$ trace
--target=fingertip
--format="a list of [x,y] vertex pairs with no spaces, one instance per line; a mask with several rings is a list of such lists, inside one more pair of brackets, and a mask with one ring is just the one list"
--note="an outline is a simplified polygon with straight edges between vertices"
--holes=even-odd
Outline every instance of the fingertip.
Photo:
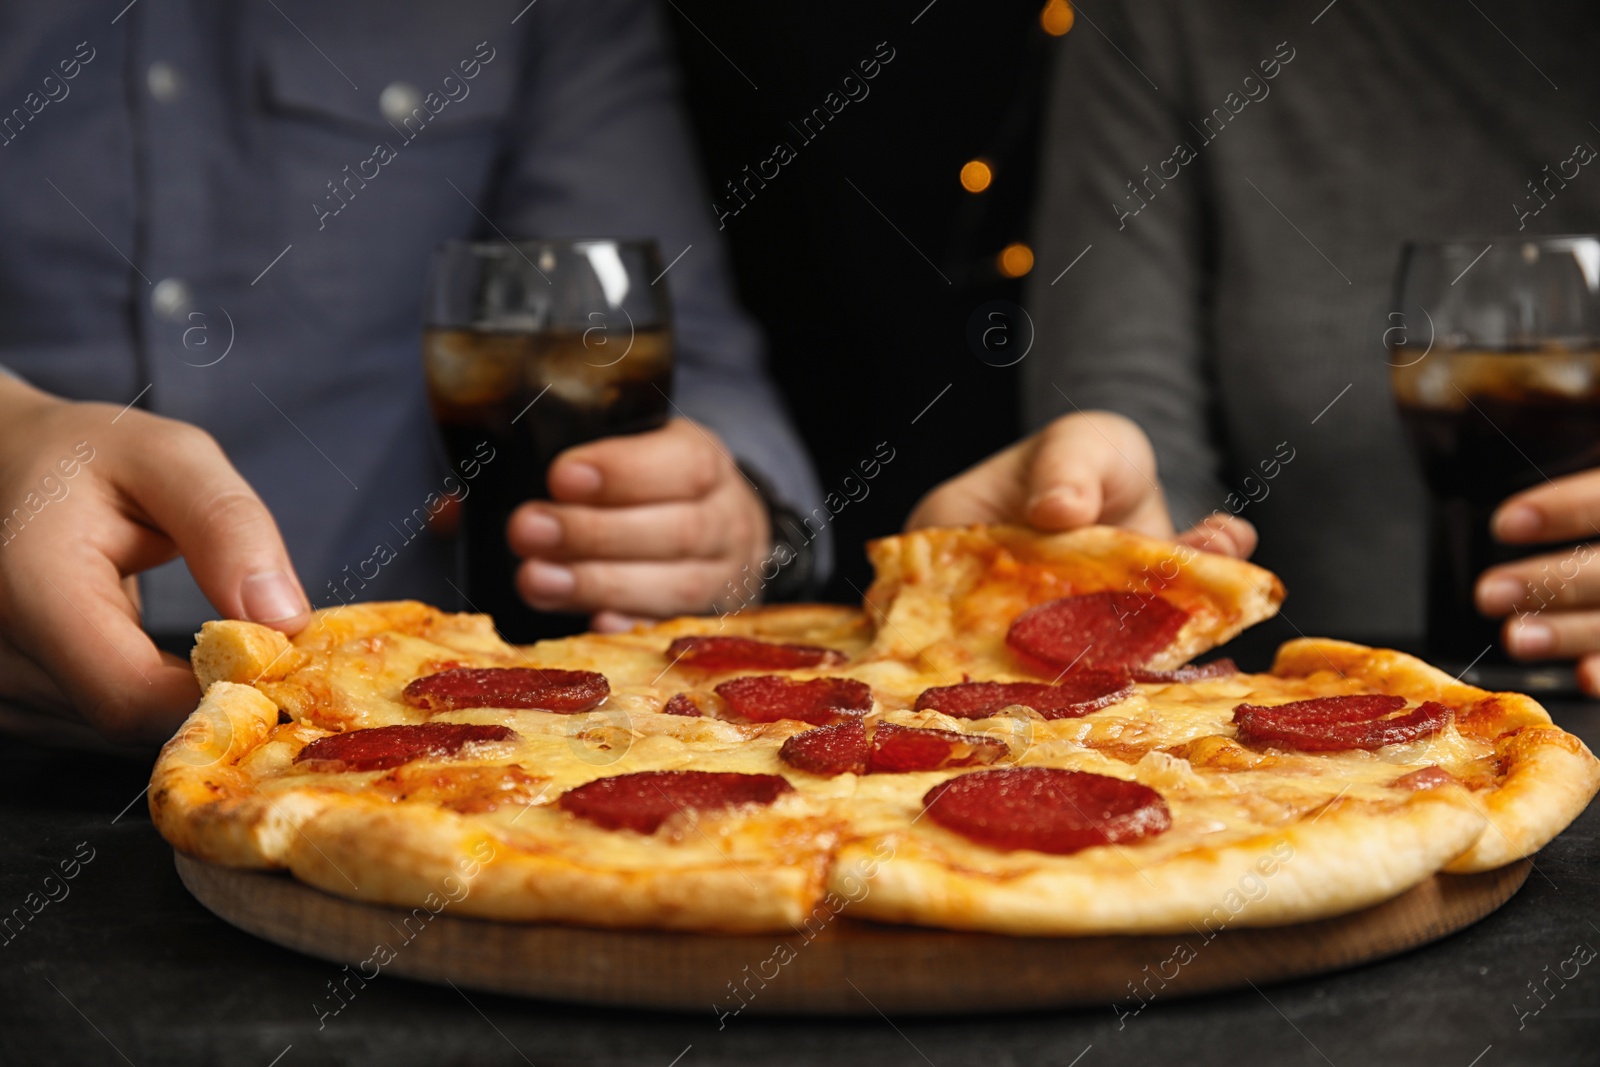
[[1090,524],[1098,517],[1098,501],[1093,499],[1079,486],[1071,484],[1053,486],[1036,495],[1025,507],[1024,516],[1029,525],[1042,530],[1067,530]]
[[514,511],[508,524],[507,539],[512,551],[519,555],[526,556],[558,546],[563,538],[563,529],[560,522],[553,515],[533,504],[524,504]]
[[1237,559],[1248,559],[1258,545],[1259,536],[1253,525],[1242,518],[1216,513],[1197,524],[1178,538],[1180,542],[1200,550]]
[[1555,653],[1556,634],[1553,628],[1534,613],[1528,613],[1508,618],[1502,626],[1502,641],[1508,653],[1516,659],[1525,660],[1546,658]]
[[280,569],[249,574],[241,583],[239,593],[242,610],[245,619],[291,634],[303,629],[310,619],[310,605],[298,582],[293,575]]
[[[1259,536],[1254,526],[1248,521],[1236,516],[1226,516],[1221,519],[1218,537],[1221,552],[1236,559],[1244,560],[1251,556],[1258,544]],[[1209,524],[1201,523],[1201,529]]]
[[310,624],[313,613],[309,610],[291,618],[263,624],[284,634],[291,637],[301,632]]
[[647,624],[653,620],[612,610],[604,610],[595,614],[590,621],[591,629],[598,633],[629,633],[638,625]]
[[1496,539],[1508,543],[1526,542],[1539,538],[1544,525],[1544,518],[1539,510],[1525,503],[1510,502],[1498,508],[1491,518],[1491,531]]
[[1589,654],[1580,658],[1577,665],[1576,672],[1580,688],[1585,694],[1591,697],[1600,697],[1600,654]]
[[1232,541],[1216,529],[1209,529],[1198,525],[1183,532],[1175,537],[1176,542],[1197,550],[1230,557],[1234,555]]
[[600,493],[605,479],[599,467],[592,463],[581,459],[558,458],[551,467],[547,477],[548,487],[552,496],[560,500],[580,502],[590,500]]
[[1236,518],[1230,525],[1230,531],[1234,536],[1238,549],[1238,558],[1248,559],[1259,545],[1259,533],[1252,523],[1246,520]]
[[524,562],[517,570],[516,581],[518,592],[526,602],[536,609],[549,611],[560,610],[576,589],[576,577],[570,568],[538,559],[532,559]]
[[1474,589],[1475,605],[1480,613],[1493,617],[1503,616],[1511,612],[1526,594],[1526,584],[1510,574],[1491,572],[1481,575]]

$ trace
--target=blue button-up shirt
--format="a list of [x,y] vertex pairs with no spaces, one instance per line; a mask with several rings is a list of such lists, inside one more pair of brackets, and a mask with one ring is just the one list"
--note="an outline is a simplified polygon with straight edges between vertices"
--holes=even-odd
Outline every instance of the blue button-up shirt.
[[[137,404],[210,430],[274,513],[313,603],[332,603],[328,582],[373,554],[441,486],[445,472],[433,437],[420,364],[419,308],[429,252],[454,236],[655,236],[668,262],[677,336],[677,405],[709,426],[804,513],[819,497],[803,452],[762,367],[760,333],[737,306],[696,169],[657,10],[644,0],[537,0],[526,5],[478,0],[376,2],[136,0],[128,5],[64,1],[0,6],[0,363],[40,388],[65,397]],[[363,594],[454,602],[448,546],[426,536],[404,542]],[[180,562],[144,576],[145,624],[154,631],[182,630],[213,614]]]

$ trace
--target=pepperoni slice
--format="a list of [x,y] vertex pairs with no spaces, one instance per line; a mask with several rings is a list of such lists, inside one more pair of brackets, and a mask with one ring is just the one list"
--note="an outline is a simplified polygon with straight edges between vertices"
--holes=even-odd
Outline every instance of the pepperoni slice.
[[397,725],[348,731],[315,740],[303,747],[294,759],[296,763],[308,761],[338,761],[344,771],[364,771],[392,768],[417,759],[455,756],[468,743],[515,740],[518,735],[508,727],[498,725],[445,723],[427,723],[416,725]]
[[1083,668],[1127,669],[1144,665],[1172,642],[1189,618],[1188,613],[1159,596],[1107,591],[1052,600],[1029,609],[1014,620],[1006,636],[1007,645],[1028,664],[1052,673],[1075,666]]
[[545,668],[456,668],[419,678],[407,684],[402,697],[408,704],[434,713],[471,708],[530,708],[562,713],[589,711],[604,702],[611,689],[604,675],[588,671]]
[[780,748],[779,757],[791,766],[816,775],[830,777],[846,773],[865,774],[870,746],[861,720],[853,719],[831,725],[805,731],[787,739]]
[[1423,791],[1459,782],[1454,776],[1436,765],[1431,765],[1401,776],[1388,784],[1390,787],[1411,791]]
[[915,710],[936,710],[957,718],[980,719],[992,715],[1009,706],[1018,705],[1029,707],[1047,719],[1079,717],[1117,702],[1133,691],[1125,674],[1117,671],[1076,670],[1058,684],[1024,683],[968,682],[924,690],[915,701]]
[[1404,697],[1368,694],[1317,698],[1273,706],[1237,705],[1233,718],[1241,741],[1303,751],[1372,750],[1434,734],[1452,721],[1455,712],[1435,702],[1427,702],[1405,714],[1386,718],[1406,706]]
[[708,813],[748,805],[767,805],[794,788],[779,775],[674,770],[640,772],[599,779],[565,792],[556,803],[563,810],[609,830],[627,829],[643,834],[652,834],[673,814]]
[[866,765],[866,773],[904,773],[991,764],[1008,754],[1008,746],[998,739],[946,730],[909,727],[880,722],[875,731]]
[[1039,767],[1010,767],[985,770],[959,776],[935,786],[922,799],[931,820],[981,845],[1003,850],[1024,849],[1066,855],[1096,845],[1132,842],[1167,831],[1171,824],[1171,814],[1161,794],[1138,783],[1091,773]]
[[674,640],[667,648],[666,655],[674,664],[688,666],[708,672],[803,669],[836,665],[848,659],[844,654],[828,648],[796,644],[782,644],[741,637],[721,636],[686,636]]
[[664,714],[688,717],[700,717],[703,713],[690,695],[681,691],[669,699],[662,710]]
[[1155,684],[1190,683],[1208,679],[1231,676],[1240,672],[1232,658],[1221,658],[1202,665],[1185,665],[1172,670],[1153,670],[1142,668],[1135,668],[1130,671],[1130,675],[1135,682]]
[[714,691],[723,698],[735,713],[750,720],[764,723],[790,718],[822,726],[851,716],[861,716],[872,709],[872,695],[869,685],[852,679],[828,677],[800,681],[777,675],[765,675],[737,678],[717,685]]
[[1008,753],[1008,746],[996,739],[943,730],[909,727],[886,723],[878,724],[869,742],[864,725],[857,719],[802,732],[786,740],[779,752],[780,758],[790,765],[813,774],[830,777],[842,774],[900,773],[991,764]]

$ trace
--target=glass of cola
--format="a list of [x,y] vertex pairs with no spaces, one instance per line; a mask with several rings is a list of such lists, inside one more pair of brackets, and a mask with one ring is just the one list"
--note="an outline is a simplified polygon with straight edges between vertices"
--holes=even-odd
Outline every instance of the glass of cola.
[[1573,681],[1565,668],[1515,666],[1500,649],[1500,622],[1476,611],[1473,586],[1487,568],[1538,552],[1572,560],[1573,574],[1564,574],[1559,563],[1530,587],[1525,611],[1550,603],[1594,549],[1587,544],[1525,546],[1501,544],[1490,534],[1490,516],[1507,497],[1529,487],[1600,465],[1600,239],[1594,236],[1518,237],[1406,244],[1401,253],[1386,345],[1394,394],[1431,495],[1431,534],[1426,639],[1430,656],[1452,670],[1470,670],[1467,680],[1493,688],[1566,689]]
[[503,637],[519,643],[573,630],[575,620],[544,617],[522,602],[513,584],[518,561],[507,544],[507,523],[514,509],[527,500],[547,498],[546,471],[562,450],[604,437],[661,427],[669,415],[674,361],[670,309],[655,241],[599,239],[446,242],[435,250],[424,300],[423,357],[432,411],[453,464],[471,463],[478,473],[462,502],[460,546],[466,597],[472,609],[492,615]]

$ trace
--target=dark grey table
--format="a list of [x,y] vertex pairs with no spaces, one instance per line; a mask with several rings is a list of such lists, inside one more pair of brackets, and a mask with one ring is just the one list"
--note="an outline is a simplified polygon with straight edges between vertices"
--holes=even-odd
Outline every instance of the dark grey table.
[[[1121,1023],[1111,1007],[1058,1013],[840,1019],[736,1017],[720,1030],[711,1010],[683,1016],[601,1010],[523,1001],[380,976],[319,1028],[317,1013],[339,968],[259,941],[215,919],[188,896],[174,873],[170,850],[152,829],[143,802],[145,764],[0,741],[0,906],[12,917],[0,940],[0,1064],[190,1064],[295,1067],[312,1064],[644,1064],[648,1067],[869,1062],[886,1065],[957,1065],[1256,1064],[1494,1067],[1600,1064],[1600,958],[1578,965],[1600,948],[1600,804],[1543,851],[1524,890],[1500,911],[1467,931],[1402,957],[1326,977],[1185,1001],[1155,1002]],[[1600,704],[1554,705],[1556,720],[1594,746],[1600,743]]]

